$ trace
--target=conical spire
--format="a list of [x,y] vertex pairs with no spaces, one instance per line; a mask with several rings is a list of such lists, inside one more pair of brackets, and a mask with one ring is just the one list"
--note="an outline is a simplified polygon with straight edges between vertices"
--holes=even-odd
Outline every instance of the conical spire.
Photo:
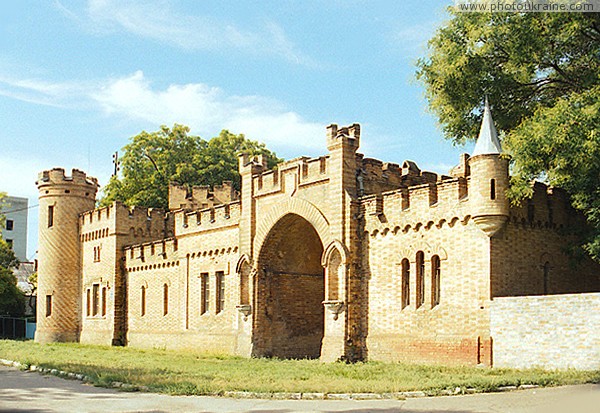
[[479,134],[474,151],[472,155],[473,156],[485,154],[500,154],[502,150],[498,135],[492,117],[487,97],[486,95],[485,102],[484,113]]

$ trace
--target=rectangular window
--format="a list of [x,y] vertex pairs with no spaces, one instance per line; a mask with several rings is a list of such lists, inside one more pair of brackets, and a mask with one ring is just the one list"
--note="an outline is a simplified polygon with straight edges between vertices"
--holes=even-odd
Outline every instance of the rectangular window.
[[209,273],[202,273],[200,277],[201,281],[201,291],[200,314],[206,314],[209,310]]
[[225,287],[224,272],[219,270],[216,274],[216,313],[220,313],[224,309],[225,299]]
[[101,307],[102,311],[101,313],[103,317],[106,316],[107,300],[107,289],[108,288],[104,287],[102,289],[102,303]]
[[99,262],[100,260],[100,255],[101,247],[99,246],[95,246],[94,249],[94,262]]
[[91,291],[88,287],[87,291],[86,300],[86,316],[88,316],[88,318],[91,314]]
[[12,249],[13,245],[13,240],[11,239],[6,239],[6,242],[11,249]]
[[12,220],[8,220],[7,218],[6,223],[6,230],[11,231],[13,230],[14,226],[14,221]]
[[46,317],[50,317],[52,313],[52,295],[46,295]]
[[99,284],[94,284],[93,286],[92,299],[92,315],[95,316],[98,314],[99,302]]
[[51,205],[49,206],[48,207],[47,227],[52,227],[54,223],[54,207],[55,206]]

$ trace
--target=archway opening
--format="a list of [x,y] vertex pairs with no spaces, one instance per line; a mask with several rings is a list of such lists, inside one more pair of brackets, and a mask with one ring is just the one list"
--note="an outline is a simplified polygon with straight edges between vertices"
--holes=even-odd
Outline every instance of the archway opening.
[[321,262],[323,244],[316,230],[307,220],[296,214],[288,214],[281,218],[270,231],[261,248],[258,265],[259,272],[256,282],[256,317],[254,325],[254,355],[284,358],[319,358],[324,331],[324,311],[322,302],[325,298],[325,289],[324,272]]

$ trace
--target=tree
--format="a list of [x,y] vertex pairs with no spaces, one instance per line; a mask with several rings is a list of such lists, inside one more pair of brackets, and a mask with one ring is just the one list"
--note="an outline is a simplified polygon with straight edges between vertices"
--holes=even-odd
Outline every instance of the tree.
[[0,239],[0,315],[7,315],[17,317],[24,315],[25,309],[25,297],[23,293],[17,286],[17,280],[12,271],[19,263],[12,250],[8,244],[4,240]]
[[7,196],[5,192],[0,192],[0,227],[2,227],[3,228],[5,224],[5,215],[1,212],[5,209],[6,205],[6,196]]
[[176,124],[170,129],[163,125],[159,131],[150,133],[144,131],[131,138],[131,142],[123,148],[124,153],[121,159],[122,179],[114,175],[104,189],[104,196],[100,203],[104,206],[118,199],[126,204],[168,209],[168,186],[171,181],[185,186],[221,184],[223,180],[232,180],[236,189],[240,189],[240,179],[237,169],[237,154],[243,151],[254,155],[263,154],[268,156],[270,168],[282,161],[261,143],[246,139],[243,134],[235,135],[223,129],[219,136],[207,141],[197,136],[188,135],[189,127]]
[[451,19],[439,29],[429,43],[429,56],[418,61],[417,77],[425,86],[430,109],[437,115],[446,138],[458,144],[476,138],[481,117],[484,95],[490,97],[497,128],[503,132],[503,146],[511,157],[512,174],[510,195],[514,204],[532,195],[531,181],[536,179],[570,191],[573,206],[584,213],[593,231],[583,247],[594,258],[600,262],[600,85],[600,15],[596,13],[459,13],[450,8]]

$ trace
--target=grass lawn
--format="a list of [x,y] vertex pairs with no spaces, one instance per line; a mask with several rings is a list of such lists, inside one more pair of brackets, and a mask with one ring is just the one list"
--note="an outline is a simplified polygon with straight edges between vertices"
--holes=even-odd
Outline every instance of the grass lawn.
[[419,390],[435,393],[444,389],[474,388],[480,391],[492,391],[502,386],[533,384],[544,386],[600,382],[600,371],[584,372],[571,370],[567,371],[521,370],[468,367],[447,367],[394,363],[372,362],[352,364],[338,363],[322,363],[317,360],[250,359],[232,356],[202,353],[191,351],[171,351],[156,349],[143,350],[124,347],[110,347],[73,344],[50,344],[42,345],[29,341],[0,340],[0,358],[87,375],[97,386],[110,386],[113,381],[148,387],[151,391],[164,393],[192,395],[221,394],[226,391],[278,392],[360,393],[365,392],[386,393]]

